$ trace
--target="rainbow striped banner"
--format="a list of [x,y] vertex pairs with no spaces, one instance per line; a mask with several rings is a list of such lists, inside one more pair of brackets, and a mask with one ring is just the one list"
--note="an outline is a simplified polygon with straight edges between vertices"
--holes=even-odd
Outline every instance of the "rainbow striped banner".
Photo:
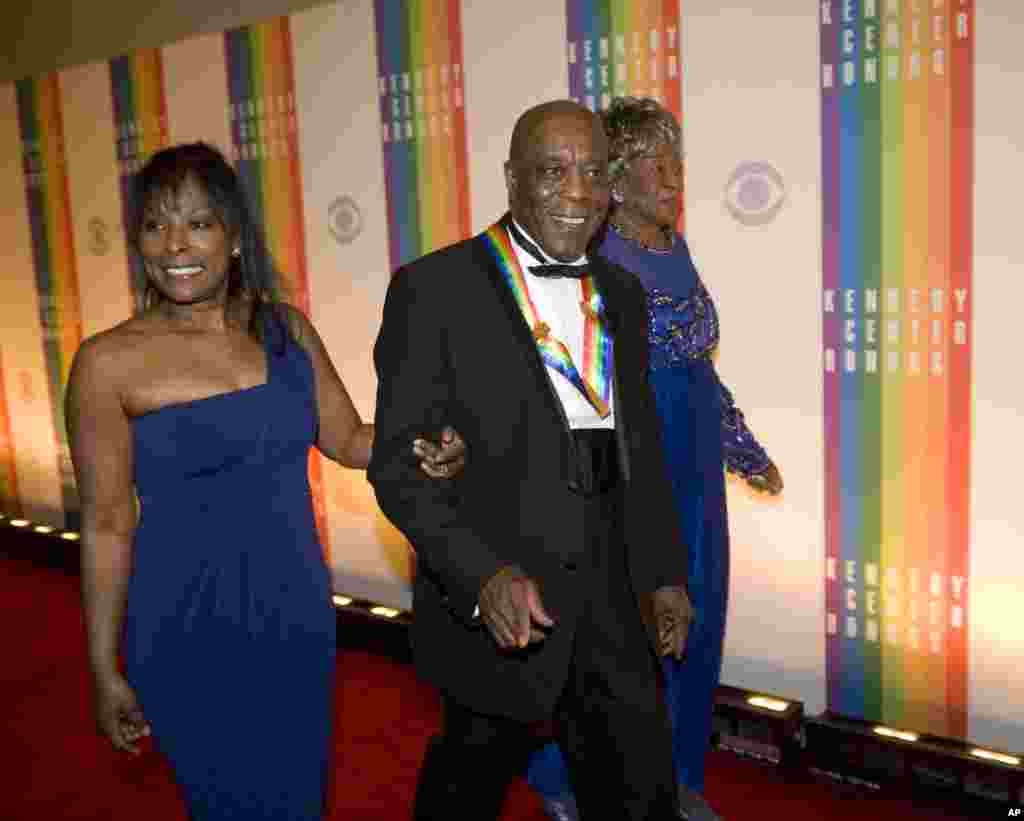
[[[607,108],[613,97],[627,96],[650,97],[658,101],[682,123],[681,96],[681,67],[679,43],[680,13],[678,0],[567,0],[567,51],[570,98],[596,111]],[[683,230],[684,216],[681,208],[678,229]]]
[[0,348],[0,511],[13,516],[21,515],[21,507],[17,479],[14,446],[11,424],[11,416],[8,408],[2,350]]
[[[256,218],[261,222],[271,254],[282,275],[286,298],[305,314],[310,315],[310,294],[306,255],[305,229],[290,24],[286,16],[227,31],[224,35],[233,152],[238,171],[248,190]],[[315,517],[325,555],[330,552],[322,481],[322,467],[318,453],[311,449],[309,471]]]
[[967,690],[968,507],[971,401],[971,260],[973,157],[973,2],[969,0],[833,0],[823,0],[821,8],[823,232],[823,310],[826,503],[826,627],[828,707],[836,713],[949,737],[965,737]]
[[[113,59],[109,64],[115,133],[124,225],[128,223],[133,174],[138,171],[153,153],[167,146],[169,138],[164,75],[160,49],[141,49],[131,54]],[[128,257],[133,289],[140,285],[145,277],[134,255],[129,253]]]
[[567,24],[570,98],[594,110],[602,110],[608,107],[612,97],[629,95],[651,97],[659,101],[681,121],[681,68],[679,50],[680,14],[678,0],[567,0]]
[[66,527],[78,528],[79,506],[65,424],[63,399],[72,360],[81,342],[81,325],[79,291],[69,203],[59,76],[53,73],[42,77],[24,79],[17,83],[16,90],[34,265],[40,308],[40,319],[46,363]]
[[389,233],[389,259],[392,270],[427,253],[466,238],[471,234],[466,132],[464,111],[462,42],[460,0],[375,0],[375,15],[379,95]]

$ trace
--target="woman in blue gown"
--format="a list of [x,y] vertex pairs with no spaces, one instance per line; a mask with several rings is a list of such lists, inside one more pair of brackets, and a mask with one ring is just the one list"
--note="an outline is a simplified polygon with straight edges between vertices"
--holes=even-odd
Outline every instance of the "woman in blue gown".
[[[713,698],[720,675],[728,593],[729,555],[724,469],[739,475],[757,490],[776,494],[783,488],[780,474],[748,428],[729,391],[717,375],[712,359],[720,337],[716,308],[694,266],[685,239],[675,231],[681,206],[682,180],[681,130],[673,115],[653,100],[626,97],[613,100],[603,119],[610,146],[610,175],[613,206],[597,252],[637,275],[647,291],[648,303],[651,383],[658,408],[674,497],[689,551],[689,594],[695,610],[683,662],[664,658],[665,697],[673,730],[673,757],[685,807],[687,794],[703,793],[705,756],[711,733]],[[556,745],[542,747],[529,764],[528,780],[541,794],[551,817],[560,821],[577,818],[567,772]]]
[[[330,579],[317,536],[307,475],[310,447],[350,468],[366,468],[374,429],[362,423],[314,328],[301,313],[277,301],[274,272],[234,171],[214,148],[194,143],[157,152],[137,177],[128,231],[145,273],[138,315],[87,340],[76,355],[67,391],[67,421],[82,506],[82,588],[97,720],[101,731],[121,750],[138,753],[141,738],[150,734],[170,761],[194,821],[314,821],[322,816],[331,733],[335,641]],[[419,444],[428,463],[438,458],[432,476],[445,476],[448,457]]]

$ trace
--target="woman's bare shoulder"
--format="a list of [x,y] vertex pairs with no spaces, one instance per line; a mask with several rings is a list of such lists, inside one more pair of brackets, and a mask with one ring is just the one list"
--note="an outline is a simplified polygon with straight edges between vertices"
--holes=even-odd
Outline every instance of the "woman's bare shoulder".
[[75,356],[75,370],[87,370],[91,373],[102,372],[112,376],[123,369],[128,360],[134,360],[143,355],[150,339],[159,333],[155,324],[145,314],[124,320],[116,325],[92,335],[83,341]]

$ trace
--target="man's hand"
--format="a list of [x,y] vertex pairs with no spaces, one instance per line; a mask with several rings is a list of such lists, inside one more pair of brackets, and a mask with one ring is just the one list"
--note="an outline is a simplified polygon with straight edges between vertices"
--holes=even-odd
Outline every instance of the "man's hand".
[[466,463],[466,446],[464,441],[454,429],[447,426],[440,432],[439,445],[425,438],[414,439],[413,451],[416,456],[421,459],[420,466],[424,473],[434,479],[450,479],[461,473]]
[[504,649],[521,648],[545,640],[546,634],[541,628],[552,628],[555,623],[543,607],[539,590],[535,582],[516,566],[510,565],[502,568],[486,582],[481,590],[479,602],[480,617],[499,646]]
[[663,657],[671,655],[678,661],[682,660],[689,628],[693,618],[694,611],[684,587],[678,586],[665,586],[648,595],[647,610],[652,621],[657,639],[658,654]]
[[777,495],[783,490],[783,481],[780,473],[777,467],[773,462],[769,462],[768,466],[762,473],[753,475],[746,479],[748,485],[756,491],[765,492],[773,496]]

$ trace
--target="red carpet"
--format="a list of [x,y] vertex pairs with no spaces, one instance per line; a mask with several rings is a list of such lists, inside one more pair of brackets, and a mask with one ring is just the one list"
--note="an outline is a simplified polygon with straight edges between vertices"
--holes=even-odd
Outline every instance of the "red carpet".
[[[15,821],[34,819],[132,819],[136,821],[185,821],[184,811],[165,763],[151,750],[135,758],[117,753],[97,735],[91,719],[77,576],[0,555],[0,600],[3,604],[0,638],[4,658],[0,681],[0,820]],[[437,725],[438,707],[433,691],[418,683],[407,664],[371,650],[344,649],[339,652],[335,766],[330,817],[333,821],[397,821],[408,818],[418,764],[428,737]],[[706,797],[724,819],[771,819],[805,821],[821,819],[924,820],[967,818],[947,805],[921,797],[881,796],[798,773],[787,776],[776,767],[747,760],[726,752],[713,752],[709,761]],[[540,804],[523,783],[515,784],[503,817],[507,821],[544,821]],[[283,705],[268,705],[268,709],[288,709]]]

